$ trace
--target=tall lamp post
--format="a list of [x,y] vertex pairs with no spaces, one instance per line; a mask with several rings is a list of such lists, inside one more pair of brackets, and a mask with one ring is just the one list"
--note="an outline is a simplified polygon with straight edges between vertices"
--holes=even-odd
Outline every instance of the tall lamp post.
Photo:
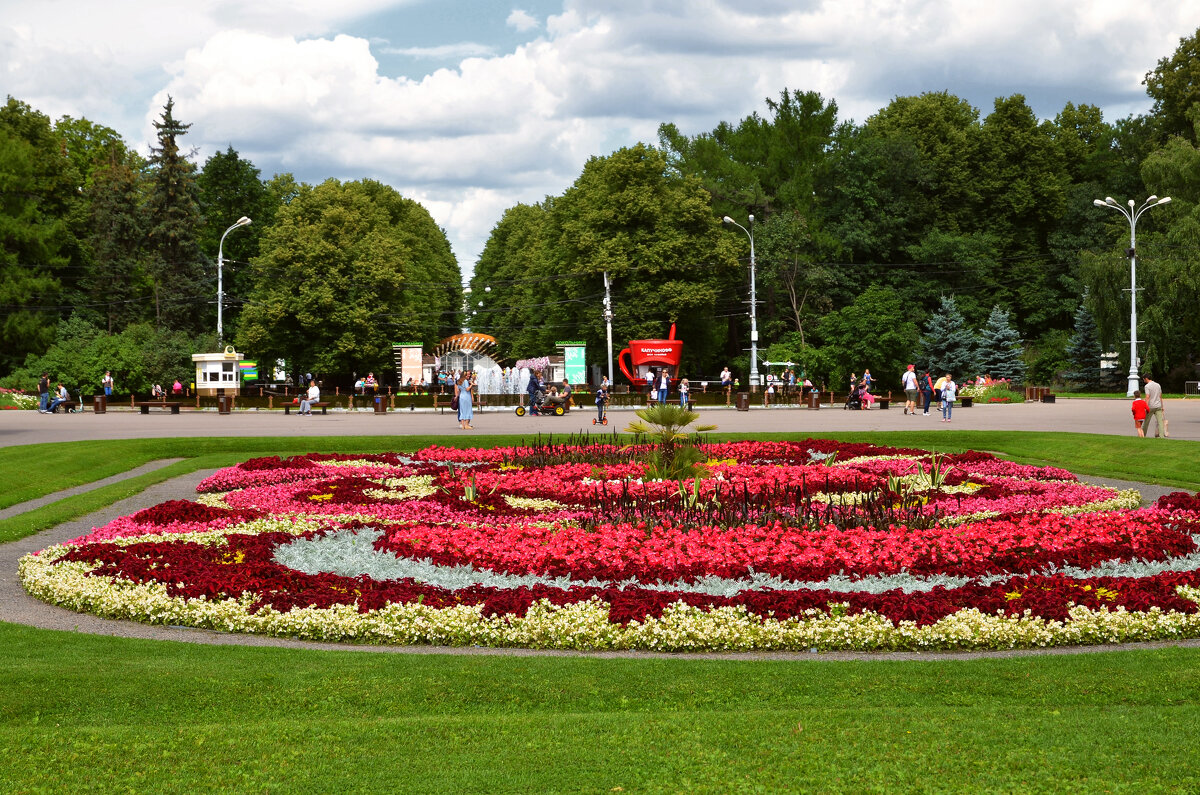
[[757,357],[757,349],[758,335],[756,321],[756,267],[754,238],[752,232],[754,220],[754,215],[748,215],[749,229],[740,225],[728,216],[723,217],[723,222],[737,227],[747,234],[750,242],[750,281],[751,363],[749,381],[752,390],[756,390],[759,385],[759,375]]
[[1126,218],[1130,226],[1130,247],[1127,252],[1130,260],[1131,276],[1130,367],[1128,375],[1127,396],[1132,396],[1134,392],[1140,389],[1137,349],[1136,252],[1136,223],[1143,213],[1151,207],[1169,203],[1172,199],[1168,197],[1161,198],[1151,195],[1139,208],[1131,198],[1126,205],[1120,204],[1110,196],[1103,200],[1097,199],[1093,202],[1095,206],[1115,209]]
[[224,232],[220,239],[218,257],[217,317],[217,332],[219,345],[223,344],[223,243],[226,236],[235,229],[253,223],[249,217],[242,216]]
[[612,332],[612,322],[613,316],[611,303],[610,282],[607,270],[603,273],[605,293],[604,302],[604,311],[603,315],[606,325],[608,378],[610,389],[613,387],[613,355]]

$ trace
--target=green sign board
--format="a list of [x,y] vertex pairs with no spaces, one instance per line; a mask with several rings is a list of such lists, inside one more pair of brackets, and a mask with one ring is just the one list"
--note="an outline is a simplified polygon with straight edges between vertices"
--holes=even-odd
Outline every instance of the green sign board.
[[586,348],[582,345],[570,345],[564,347],[565,375],[568,381],[573,384],[586,383],[587,379],[586,368]]

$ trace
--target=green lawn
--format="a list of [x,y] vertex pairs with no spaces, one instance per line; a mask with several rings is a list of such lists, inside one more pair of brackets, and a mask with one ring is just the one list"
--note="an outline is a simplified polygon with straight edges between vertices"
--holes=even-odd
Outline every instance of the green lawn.
[[1200,651],[1178,649],[1006,659],[915,662],[754,661],[407,655],[205,646],[82,636],[0,625],[4,664],[0,711],[0,784],[5,791],[74,790],[201,791],[612,791],[761,791],[808,790],[1137,791],[1200,788],[1200,736],[1193,729],[1200,716]]
[[[207,646],[89,636],[0,625],[0,792],[377,791],[453,792],[1104,791],[1199,791],[1200,649],[1161,649],[996,659],[844,662],[805,657],[795,661],[405,654]],[[967,432],[954,434],[853,434],[840,437],[917,446],[986,449],[1095,474],[1151,481],[1178,479],[1195,490],[1197,442],[1132,447],[1124,437]],[[6,475],[30,460],[59,464],[53,483],[92,479],[86,461],[129,468],[160,457],[188,457],[180,469],[215,466],[256,455],[317,450],[373,451],[425,445],[433,439],[146,440],[0,449],[0,496],[20,491]]]

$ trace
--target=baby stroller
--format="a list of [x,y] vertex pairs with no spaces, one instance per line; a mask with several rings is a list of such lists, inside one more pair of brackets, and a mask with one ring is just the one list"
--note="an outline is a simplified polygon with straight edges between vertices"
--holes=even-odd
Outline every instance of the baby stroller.
[[861,410],[863,406],[862,387],[857,387],[849,393],[844,408],[846,410]]

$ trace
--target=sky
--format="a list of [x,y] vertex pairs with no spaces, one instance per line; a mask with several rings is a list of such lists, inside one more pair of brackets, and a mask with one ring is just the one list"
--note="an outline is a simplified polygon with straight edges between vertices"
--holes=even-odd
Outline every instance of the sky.
[[817,91],[837,103],[840,120],[864,121],[896,97],[945,90],[968,100],[986,116],[996,98],[1022,93],[1039,117],[1052,118],[1067,102],[1098,105],[1108,121],[1149,110],[1143,76],[1200,26],[1200,0],[1139,4],[1113,0],[760,0],[752,3],[715,0],[198,0],[186,3],[158,0],[0,0],[0,90],[57,119],[66,114],[108,125],[145,154],[168,95],[175,99],[174,117],[193,126],[181,143],[194,149],[197,164],[230,146],[268,176],[285,171],[310,184],[328,179],[375,179],[422,203],[446,232],[466,278],[506,208],[560,194],[577,179],[586,160],[635,143],[657,143],[657,126],[669,121],[691,136],[759,112],[784,90]]

